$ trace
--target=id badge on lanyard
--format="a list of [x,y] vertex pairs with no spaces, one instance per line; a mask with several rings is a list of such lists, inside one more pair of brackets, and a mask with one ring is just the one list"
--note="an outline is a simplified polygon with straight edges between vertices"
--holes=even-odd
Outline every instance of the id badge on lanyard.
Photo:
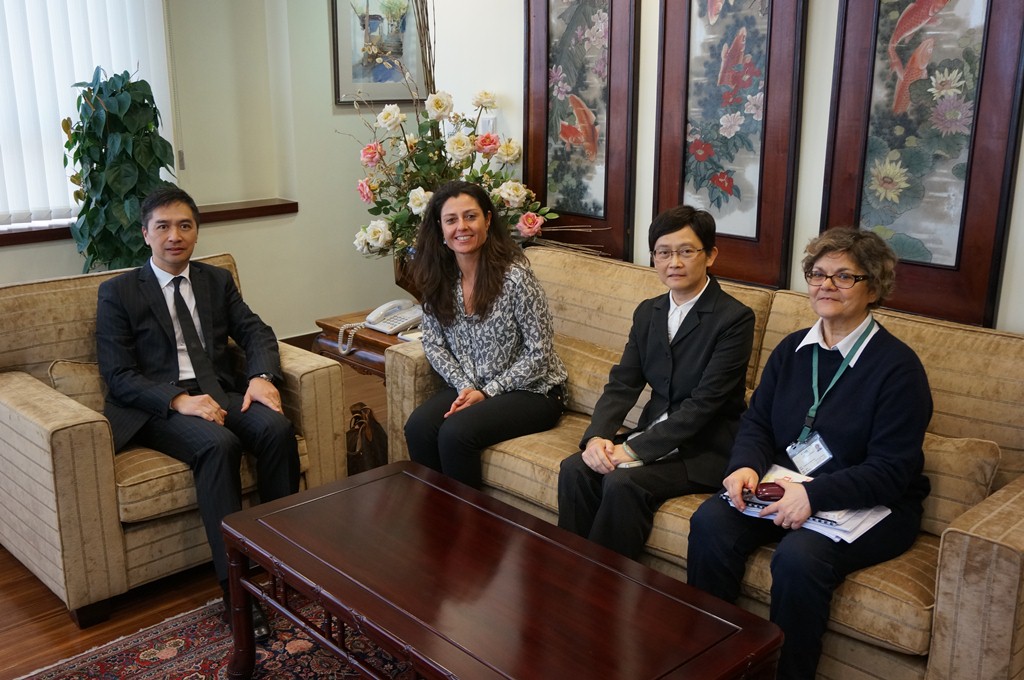
[[802,475],[809,475],[814,471],[830,460],[833,456],[821,437],[819,433],[812,433],[806,441],[796,442],[787,447],[787,453]]
[[807,414],[803,428],[797,441],[787,447],[787,453],[801,474],[808,475],[834,457],[818,432],[812,430],[817,411],[825,397],[848,367],[852,359],[870,335],[875,325],[874,319],[872,319],[843,361],[823,394],[819,395],[818,380],[818,357],[819,347],[815,344],[812,365],[812,388],[814,395],[814,401]]

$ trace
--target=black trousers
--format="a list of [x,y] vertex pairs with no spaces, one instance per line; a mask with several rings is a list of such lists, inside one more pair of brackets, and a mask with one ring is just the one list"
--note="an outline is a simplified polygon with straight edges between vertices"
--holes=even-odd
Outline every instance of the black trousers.
[[228,392],[230,401],[224,426],[197,417],[173,413],[167,418],[156,416],[150,419],[134,438],[132,442],[160,451],[185,463],[192,469],[196,487],[197,502],[213,557],[218,580],[227,580],[227,558],[221,531],[221,521],[228,515],[241,509],[242,494],[239,468],[244,450],[250,452],[256,459],[258,494],[263,502],[283,497],[299,491],[299,463],[297,445],[292,424],[285,416],[255,402],[244,413],[240,410],[244,395]]
[[898,556],[910,548],[919,533],[921,514],[898,508],[853,543],[838,542],[808,529],[787,530],[777,526],[770,520],[743,515],[716,494],[703,503],[691,518],[688,549],[688,583],[729,602],[736,602],[748,557],[759,546],[778,542],[770,563],[772,579],[770,617],[785,633],[777,675],[780,680],[811,680],[815,676],[834,591],[851,572]]
[[662,503],[671,498],[687,494],[712,491],[709,487],[689,480],[684,459],[677,454],[656,462],[639,467],[618,469],[606,474],[597,473],[583,462],[581,451],[562,460],[558,481],[558,526],[598,543],[632,559],[638,559],[652,530],[654,515]]
[[558,422],[563,410],[562,400],[556,395],[550,396],[522,390],[514,391],[494,396],[444,418],[458,394],[457,390],[447,387],[415,409],[405,425],[405,434],[411,459],[475,488],[481,487],[481,452],[490,445],[513,438],[550,429]]

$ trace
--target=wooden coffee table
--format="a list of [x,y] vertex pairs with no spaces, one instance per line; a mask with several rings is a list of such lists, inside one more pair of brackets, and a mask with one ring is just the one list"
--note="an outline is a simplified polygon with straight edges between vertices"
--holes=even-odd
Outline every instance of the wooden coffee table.
[[[251,678],[256,658],[247,593],[288,617],[316,640],[368,676],[376,674],[345,647],[345,628],[351,626],[425,678],[608,678],[773,678],[782,635],[776,625],[558,528],[414,463],[400,462],[230,515],[223,524],[230,565],[234,647],[228,673],[233,678]],[[318,627],[298,613],[297,599],[316,601],[325,612],[324,623]],[[248,570],[249,559],[265,570]]]

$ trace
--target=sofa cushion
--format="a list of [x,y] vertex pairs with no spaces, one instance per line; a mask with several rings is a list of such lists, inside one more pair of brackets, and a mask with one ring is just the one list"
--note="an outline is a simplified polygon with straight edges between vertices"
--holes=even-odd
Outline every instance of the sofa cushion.
[[[621,358],[621,349],[612,350],[581,339],[556,333],[554,339],[555,351],[565,364],[568,375],[568,409],[591,416],[608,380],[611,369]],[[648,386],[644,391],[637,403],[627,416],[625,422],[627,426],[635,426],[643,407],[650,398],[650,390]]]
[[[120,520],[124,523],[140,522],[175,514],[196,508],[196,495],[192,471],[184,463],[162,453],[143,447],[130,447],[115,455],[115,480]],[[242,457],[241,476],[243,495],[256,490],[256,481],[254,459],[248,455]],[[305,439],[298,438],[300,473],[305,474],[309,467]]]
[[966,438],[949,438],[926,433],[923,447],[925,456],[924,473],[931,481],[931,492],[924,502],[924,513],[922,521],[922,530],[939,537],[953,520],[989,496],[1000,460],[1000,448],[995,442]]
[[561,460],[578,451],[578,444],[590,421],[589,416],[567,411],[553,429],[500,442],[485,450],[482,456],[482,476],[486,485],[528,500],[557,514],[557,482]]
[[95,411],[102,412],[106,393],[106,386],[100,374],[97,363],[67,360],[56,360],[50,364],[47,372],[52,387],[63,394],[74,399],[83,405]]

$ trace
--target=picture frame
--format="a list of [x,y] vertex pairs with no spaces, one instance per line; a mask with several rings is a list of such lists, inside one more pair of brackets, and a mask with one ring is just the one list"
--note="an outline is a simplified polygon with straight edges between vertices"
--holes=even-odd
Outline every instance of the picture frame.
[[544,234],[547,239],[594,247],[594,252],[625,260],[632,259],[639,13],[638,0],[585,0],[558,4],[540,0],[526,0],[527,62],[524,108],[524,180],[537,194],[537,199],[561,216],[551,226],[585,225],[593,231],[553,230]]
[[[957,1],[939,4],[938,11],[908,36],[898,22],[911,3],[900,1],[881,14],[880,0],[869,2],[840,0],[839,46],[834,77],[821,229],[850,225],[874,229],[891,239],[899,257],[896,291],[885,306],[948,320],[991,327],[994,322],[1020,143],[1022,88],[1021,75],[1024,71],[1024,6],[1017,0],[992,0],[986,3],[970,3],[969,12],[986,11],[983,23],[970,27],[963,37],[946,38],[964,28]],[[941,215],[927,200],[937,191],[928,170],[935,161],[921,150],[937,142],[947,146],[959,135],[963,146],[939,149],[942,159],[953,157],[950,173],[961,193],[944,197],[946,212]],[[879,206],[901,211],[928,207],[928,218],[914,221],[933,225],[934,237],[921,238],[887,222]],[[924,108],[933,117],[946,97],[960,107],[957,121],[948,101],[941,118],[926,118],[914,108]],[[906,85],[907,73],[916,57],[919,80]],[[881,133],[873,120],[878,117],[887,128]],[[897,102],[901,76],[905,85]],[[892,196],[903,199],[898,209]],[[912,146],[901,139],[912,136]],[[932,30],[939,21],[941,34]],[[880,170],[888,162],[888,173]]]
[[[417,19],[412,0],[407,1],[405,14],[400,18],[387,15],[390,0],[330,0],[335,104],[380,104],[401,103],[425,99],[427,95],[424,76]],[[399,68],[394,64],[397,59],[411,76],[412,84],[406,82]],[[362,15],[355,12],[358,5],[363,9]]]
[[778,288],[788,282],[794,211],[804,31],[806,7],[804,0],[763,0],[738,3],[713,3],[700,0],[662,0],[655,161],[654,202],[655,214],[685,202],[708,211],[717,219],[717,246],[722,255],[713,266],[717,276]]

